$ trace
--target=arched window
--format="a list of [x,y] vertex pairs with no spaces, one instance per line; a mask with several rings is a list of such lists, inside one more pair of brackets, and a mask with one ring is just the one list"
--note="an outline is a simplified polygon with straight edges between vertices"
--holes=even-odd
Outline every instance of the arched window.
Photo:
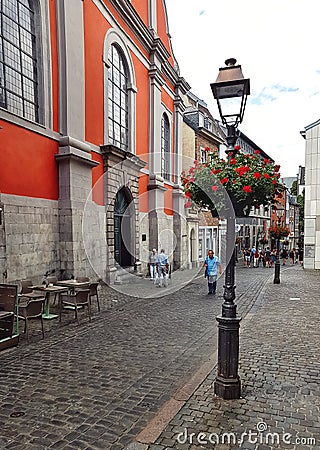
[[162,118],[161,133],[161,175],[164,179],[169,180],[170,180],[170,129],[169,122],[168,118],[166,114],[163,114]]
[[18,115],[30,120],[38,122],[39,118],[38,89],[37,68],[35,22],[34,2],[31,0],[0,0],[0,107],[7,109],[10,112]]
[[128,149],[128,81],[126,65],[122,54],[116,45],[111,45],[109,50],[108,57],[109,66],[108,69],[108,135],[109,143],[127,151]]

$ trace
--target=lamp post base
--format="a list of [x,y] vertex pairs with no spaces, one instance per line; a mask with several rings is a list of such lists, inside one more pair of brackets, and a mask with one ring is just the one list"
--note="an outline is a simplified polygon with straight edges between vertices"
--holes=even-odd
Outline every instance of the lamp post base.
[[238,379],[226,379],[218,376],[215,381],[214,386],[214,392],[217,396],[226,400],[239,399],[241,396],[241,382],[239,377],[236,378]]
[[214,393],[218,396],[226,400],[235,399],[239,399],[241,395],[241,383],[238,374],[239,344],[239,332],[241,317],[228,317],[218,316],[216,319],[218,323],[219,332],[218,333],[218,373],[214,385]]

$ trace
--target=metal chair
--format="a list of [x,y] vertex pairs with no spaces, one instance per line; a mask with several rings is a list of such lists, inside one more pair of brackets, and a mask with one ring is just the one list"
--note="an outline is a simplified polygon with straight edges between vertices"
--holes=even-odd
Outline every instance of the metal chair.
[[66,297],[66,299],[60,297],[59,320],[61,322],[62,310],[64,307],[71,309],[75,311],[75,317],[77,321],[78,325],[79,325],[78,311],[78,307],[83,307],[88,306],[88,312],[90,322],[91,320],[91,308],[89,296],[90,292],[89,288],[84,290],[77,290],[74,295]]
[[89,277],[78,277],[77,276],[76,281],[81,282],[88,282],[90,281]]
[[22,305],[19,304],[18,315],[18,319],[24,320],[25,324],[24,333],[26,333],[27,340],[29,343],[29,329],[28,320],[39,319],[41,322],[42,335],[44,339],[44,333],[43,320],[42,316],[44,307],[45,297],[38,299],[32,299],[28,300],[26,304]]
[[99,284],[98,282],[91,282],[89,288],[90,293],[89,295],[90,305],[92,305],[92,297],[96,297],[97,304],[99,313],[100,311],[100,306],[99,301],[98,290],[97,288]]

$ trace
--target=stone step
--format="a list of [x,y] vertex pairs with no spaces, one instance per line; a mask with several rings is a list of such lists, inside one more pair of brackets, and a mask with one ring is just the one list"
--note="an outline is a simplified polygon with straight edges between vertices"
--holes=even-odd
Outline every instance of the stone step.
[[134,268],[133,266],[131,267],[123,268],[121,267],[117,269],[115,277],[115,284],[120,284],[129,283],[129,282],[134,280],[137,276],[140,276],[141,275],[135,272],[134,273]]

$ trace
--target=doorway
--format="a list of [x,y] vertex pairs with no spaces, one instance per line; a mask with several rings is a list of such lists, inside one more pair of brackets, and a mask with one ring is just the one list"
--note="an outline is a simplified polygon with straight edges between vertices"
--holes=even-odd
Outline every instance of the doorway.
[[128,267],[133,265],[132,244],[132,217],[131,208],[133,207],[133,203],[130,197],[129,189],[123,188],[116,194],[114,209],[114,253],[115,261],[122,267]]

